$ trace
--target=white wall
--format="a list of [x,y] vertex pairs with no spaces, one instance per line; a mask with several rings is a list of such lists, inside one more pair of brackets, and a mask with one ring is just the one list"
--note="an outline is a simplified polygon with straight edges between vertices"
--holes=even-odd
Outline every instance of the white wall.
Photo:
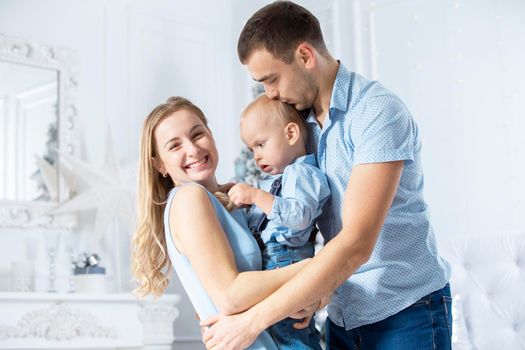
[[423,163],[425,175],[425,193],[430,206],[437,238],[459,235],[523,229],[525,161],[525,140],[522,136],[525,132],[525,86],[525,43],[525,2],[518,0],[492,0],[416,1],[368,0],[355,2],[355,13],[359,13],[362,24],[353,34],[361,45],[356,52],[362,59],[355,69],[381,82],[400,96],[408,106],[419,125],[423,144]]

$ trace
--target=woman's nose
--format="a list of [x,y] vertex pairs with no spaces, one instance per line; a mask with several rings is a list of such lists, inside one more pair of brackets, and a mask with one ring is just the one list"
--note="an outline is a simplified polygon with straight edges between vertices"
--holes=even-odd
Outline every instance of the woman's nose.
[[187,154],[190,156],[198,156],[200,153],[201,149],[196,143],[192,142],[188,142],[186,149]]

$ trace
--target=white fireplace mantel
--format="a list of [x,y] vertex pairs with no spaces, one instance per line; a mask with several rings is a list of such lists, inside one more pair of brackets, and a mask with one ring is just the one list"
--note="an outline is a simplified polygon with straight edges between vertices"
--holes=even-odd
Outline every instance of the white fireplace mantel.
[[180,311],[175,307],[180,298],[178,295],[165,295],[156,300],[150,299],[138,300],[133,295],[124,293],[114,294],[48,293],[18,293],[0,292],[0,349],[145,349],[166,350],[170,349],[174,340],[173,331],[173,323]]

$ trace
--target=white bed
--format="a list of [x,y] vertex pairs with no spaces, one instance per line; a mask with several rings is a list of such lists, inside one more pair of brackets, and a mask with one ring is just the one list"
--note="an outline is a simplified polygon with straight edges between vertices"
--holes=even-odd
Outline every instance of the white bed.
[[486,350],[510,350],[525,349],[525,232],[502,232],[488,234],[465,236],[447,240],[443,239],[438,240],[439,251],[452,265],[452,271],[451,286],[454,299],[453,312],[455,319],[453,339],[455,350],[467,349]]

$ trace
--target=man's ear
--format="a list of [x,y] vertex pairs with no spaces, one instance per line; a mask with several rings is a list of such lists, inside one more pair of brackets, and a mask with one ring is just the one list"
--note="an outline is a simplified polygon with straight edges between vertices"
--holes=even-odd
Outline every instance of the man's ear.
[[288,141],[290,145],[294,145],[301,137],[300,133],[300,129],[297,123],[293,122],[289,122],[285,127],[285,131]]
[[305,68],[310,69],[314,67],[316,63],[316,57],[315,52],[316,54],[315,48],[307,42],[303,42],[298,45],[298,46],[295,52],[296,57],[298,60]]
[[160,173],[161,173],[164,177],[167,173],[161,160],[156,158],[157,157],[151,157],[151,162],[154,168]]

